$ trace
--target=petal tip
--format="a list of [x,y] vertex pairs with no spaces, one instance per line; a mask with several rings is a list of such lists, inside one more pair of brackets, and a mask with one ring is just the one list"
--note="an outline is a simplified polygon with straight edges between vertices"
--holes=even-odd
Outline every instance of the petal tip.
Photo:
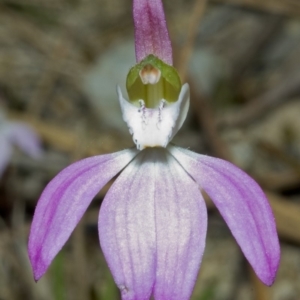
[[270,274],[264,278],[259,277],[260,280],[267,286],[272,286],[276,278],[276,271],[274,274]]
[[49,266],[45,266],[45,264],[40,262],[41,261],[34,261],[30,260],[31,262],[33,272],[33,276],[36,283],[43,275],[44,275],[48,267]]
[[49,264],[45,264],[44,262],[39,259],[35,259],[34,261],[30,259],[32,267],[34,280],[37,282],[46,272],[48,268]]
[[41,249],[39,249],[34,245],[33,244],[31,240],[29,240],[28,247],[28,254],[30,263],[32,268],[34,280],[37,282],[45,273],[47,270],[50,264],[50,262],[48,263],[42,258],[41,253]]
[[272,252],[265,252],[265,256],[258,260],[254,263],[249,260],[248,260],[257,276],[261,281],[263,283],[267,286],[272,286],[276,278],[280,263],[280,245],[278,239],[276,240],[278,241],[273,240],[273,248]]

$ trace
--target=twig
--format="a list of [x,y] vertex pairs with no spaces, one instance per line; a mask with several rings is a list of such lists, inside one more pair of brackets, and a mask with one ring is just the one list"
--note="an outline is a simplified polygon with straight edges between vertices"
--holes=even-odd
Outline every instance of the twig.
[[[56,125],[55,124],[39,120],[27,114],[14,113],[10,112],[9,115],[9,119],[15,120],[24,121],[31,125],[41,137],[44,141],[52,146],[57,149],[71,153],[72,153],[79,143],[78,139],[78,135],[74,134],[74,130],[69,130]],[[106,135],[103,134],[101,138],[104,141],[100,144],[96,143],[94,138],[87,139],[87,143],[88,147],[84,150],[85,152],[83,156],[87,156],[98,155],[98,154],[111,152],[120,149],[120,142],[122,139],[117,139],[111,135],[111,132]]]
[[300,9],[299,2],[297,3],[296,1],[288,0],[283,1],[281,0],[266,1],[256,0],[211,0],[211,2],[218,3],[232,4],[233,5],[240,6],[248,8],[256,9],[265,11],[269,13],[293,16],[300,16]]
[[[191,104],[197,115],[199,123],[202,125],[208,141],[215,155],[222,158],[229,157],[229,152],[224,144],[220,139],[216,137],[217,133],[212,111],[204,98],[200,95],[192,95],[192,100]],[[188,67],[196,37],[198,26],[204,11],[206,3],[207,2],[203,0],[199,0],[195,2],[194,11],[192,15],[190,25],[187,31],[189,33],[184,47],[183,47],[179,56],[179,64],[178,69],[181,76],[183,82],[186,80]],[[194,82],[190,82],[191,87],[191,91],[194,91],[193,86]]]
[[297,243],[300,244],[300,217],[299,219],[300,213],[300,205],[296,203],[291,202],[287,199],[283,197],[273,193],[267,192],[267,196],[271,204],[276,221],[277,229],[281,237],[282,237]]
[[276,146],[269,142],[263,141],[259,141],[258,144],[259,148],[267,152],[271,155],[282,161],[288,165],[298,176],[296,176],[300,178],[300,164],[299,160],[289,155]]
[[271,297],[270,289],[267,287],[260,281],[250,265],[247,266],[249,266],[250,278],[253,286],[254,292],[255,300],[269,300],[273,299]]
[[[215,117],[211,108],[208,103],[208,99],[203,96],[199,94],[195,95],[191,94],[191,103],[193,110],[197,116],[197,120],[203,130],[208,144],[213,154],[218,157],[229,160],[231,160],[231,155],[229,150],[226,144],[220,137],[217,129]],[[194,91],[197,90],[193,88],[194,83],[190,79],[191,90]]]
[[291,170],[288,170],[284,171],[264,171],[264,173],[260,175],[261,174],[254,174],[255,179],[260,183],[262,187],[268,190],[285,190],[293,188],[300,186],[300,177],[295,171]]
[[288,77],[278,85],[273,87],[269,90],[260,96],[250,101],[242,108],[237,112],[230,114],[226,115],[218,120],[218,126],[222,127],[225,126],[231,127],[238,126],[245,126],[269,112],[276,107],[290,99],[293,96],[300,92],[300,75],[298,72],[297,74],[293,74]]
[[194,43],[196,38],[198,27],[206,7],[207,0],[196,0],[190,22],[189,27],[187,30],[188,34],[186,41],[182,50],[181,51],[178,61],[178,70],[182,80],[182,82],[185,82],[187,76],[187,72],[189,63],[193,50]]

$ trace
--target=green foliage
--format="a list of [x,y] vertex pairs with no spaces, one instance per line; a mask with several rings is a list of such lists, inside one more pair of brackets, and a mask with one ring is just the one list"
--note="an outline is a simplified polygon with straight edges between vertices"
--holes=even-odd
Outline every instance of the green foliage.
[[54,297],[55,300],[66,300],[66,288],[64,278],[64,273],[63,269],[64,263],[64,250],[61,250],[55,258],[52,264],[51,268],[52,272],[51,271],[52,282]]

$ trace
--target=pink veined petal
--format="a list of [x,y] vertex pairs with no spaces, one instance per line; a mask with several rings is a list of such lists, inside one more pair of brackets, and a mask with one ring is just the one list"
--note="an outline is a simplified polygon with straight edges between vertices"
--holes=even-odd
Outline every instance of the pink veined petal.
[[163,7],[162,0],[133,0],[133,14],[135,30],[135,43],[136,59],[138,63],[150,54],[155,55],[166,63],[172,66],[172,48],[166,23]]
[[33,270],[35,279],[38,280],[46,271],[52,260],[60,250],[67,240],[89,205],[91,201],[103,186],[131,161],[138,151],[135,150],[126,150],[115,153],[87,158],[73,164],[63,170],[47,185],[38,202],[31,227],[28,247],[29,255]]
[[11,155],[12,151],[12,147],[11,146],[4,135],[0,132],[0,175],[1,177],[5,169],[9,162]]
[[40,158],[42,155],[42,150],[40,144],[40,140],[38,136],[34,130],[31,127],[24,123],[20,122],[7,122],[8,137],[12,143],[16,145],[23,151],[28,155],[34,158]]
[[167,162],[162,160],[157,162],[155,167],[156,175],[155,203],[156,217],[156,279],[154,289],[154,300],[186,300],[190,299],[195,283],[204,251],[207,227],[207,212],[204,200],[199,190],[198,186],[172,156],[168,152]]
[[149,300],[152,294],[156,300],[187,300],[191,295],[199,268],[204,249],[207,224],[207,215],[205,205],[197,186],[175,160],[164,149],[154,148],[149,148],[142,151],[126,168],[118,178],[107,194],[100,210],[99,223],[99,232],[101,245],[115,280],[121,291],[123,300]]
[[267,285],[271,285],[274,282],[280,259],[280,250],[274,217],[270,206],[266,197],[261,189],[255,181],[243,171],[226,161],[208,156],[200,155],[184,149],[176,147],[169,147],[170,152],[211,198],[222,215],[243,252],[259,278]]

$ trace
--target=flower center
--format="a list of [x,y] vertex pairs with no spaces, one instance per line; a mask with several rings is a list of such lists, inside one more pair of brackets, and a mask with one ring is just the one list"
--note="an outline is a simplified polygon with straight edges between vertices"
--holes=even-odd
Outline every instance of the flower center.
[[153,66],[149,64],[147,64],[140,70],[139,75],[141,79],[143,84],[148,84],[153,85],[159,82],[160,78],[161,78],[161,74],[160,70]]
[[144,99],[139,99],[139,103],[140,102],[142,101],[147,108],[156,108],[164,98],[164,90],[163,79],[161,75],[161,71],[152,65],[148,64],[147,64],[140,70],[139,75],[140,78],[144,87]]
[[169,103],[176,102],[178,98],[181,88],[181,82],[177,72],[173,67],[165,63],[153,55],[150,55],[133,67],[128,74],[126,84],[129,100],[134,105],[139,107],[142,100],[146,108],[157,108],[161,105],[162,101]]

